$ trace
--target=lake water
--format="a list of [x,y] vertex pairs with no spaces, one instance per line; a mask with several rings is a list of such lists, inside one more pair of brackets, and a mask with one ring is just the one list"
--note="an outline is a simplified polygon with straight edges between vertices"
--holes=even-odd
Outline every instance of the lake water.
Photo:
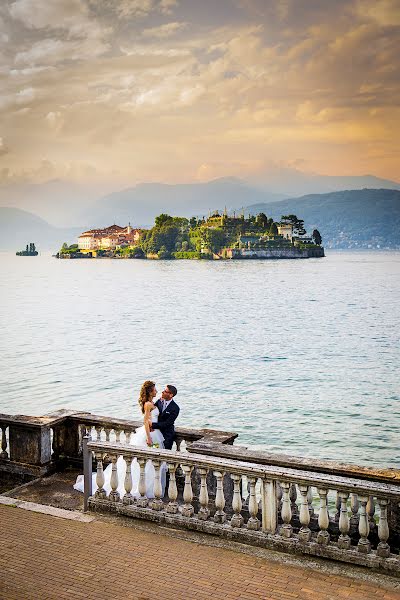
[[35,258],[0,254],[2,303],[0,317],[1,349],[0,413],[41,415],[64,407],[123,418],[141,418],[136,399],[143,380],[154,379],[160,392],[168,382],[177,386],[181,413],[178,425],[222,429],[240,433],[238,443],[294,455],[333,459],[361,464],[400,467],[400,398],[398,367],[400,360],[400,253],[330,252],[325,259],[235,262],[108,260],[57,260],[46,254]]

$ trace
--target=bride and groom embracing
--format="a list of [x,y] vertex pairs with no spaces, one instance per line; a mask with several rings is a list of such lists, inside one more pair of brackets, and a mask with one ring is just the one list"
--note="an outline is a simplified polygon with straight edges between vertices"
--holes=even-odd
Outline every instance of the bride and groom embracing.
[[[175,436],[175,430],[174,423],[179,414],[180,409],[174,398],[178,392],[174,385],[167,385],[163,391],[160,398],[156,401],[157,391],[154,381],[146,380],[141,388],[138,402],[143,416],[143,425],[132,435],[130,444],[137,447],[157,447],[161,449],[172,449]],[[145,469],[146,483],[146,495],[149,499],[155,497],[153,492],[155,473],[154,468],[150,461],[147,461]],[[118,489],[121,499],[125,493],[124,483],[126,471],[126,464],[122,456],[117,459]],[[135,460],[132,466],[132,496],[140,497],[138,490],[140,471],[138,464]],[[105,482],[103,486],[107,494],[111,491],[111,483],[112,464],[109,464],[104,471]],[[84,492],[84,475],[79,475],[73,487],[78,491]],[[164,493],[166,478],[166,463],[161,464],[161,484]],[[93,493],[97,489],[96,478],[96,473],[93,473],[92,487]]]

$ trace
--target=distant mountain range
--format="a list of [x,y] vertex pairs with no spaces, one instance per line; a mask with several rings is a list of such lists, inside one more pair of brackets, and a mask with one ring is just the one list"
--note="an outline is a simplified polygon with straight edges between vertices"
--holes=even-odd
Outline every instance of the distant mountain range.
[[[134,188],[143,203],[143,223],[150,206],[154,216],[164,211],[173,215],[188,216],[208,214],[208,206],[222,210],[225,205],[232,207],[232,199],[244,208],[245,214],[255,214],[262,212],[279,221],[281,216],[290,213],[302,218],[309,233],[315,228],[320,230],[325,248],[400,248],[400,191],[388,189],[369,189],[345,191],[322,194],[315,194],[284,200],[263,201],[265,194],[246,195],[247,185],[239,185],[234,181],[219,180],[208,184],[188,186],[189,190],[184,186],[162,186],[158,183]],[[85,228],[106,226],[115,222],[124,226],[132,218],[132,224],[137,227],[138,221],[129,215],[132,204],[132,190],[127,190],[116,195],[112,195],[98,202],[91,213],[90,225],[71,228],[61,228],[55,227],[36,215],[16,208],[0,208],[0,249],[17,251],[24,248],[27,243],[34,242],[39,250],[58,250],[63,242],[74,243]],[[194,208],[185,210],[185,199],[190,193]],[[248,197],[260,200],[254,203],[241,202]],[[160,205],[160,186],[165,203]],[[149,218],[145,225],[152,226],[153,218]],[[176,194],[176,187],[181,187],[182,195]],[[218,185],[223,189],[218,197]],[[165,188],[170,188],[166,197]],[[232,191],[230,197],[226,190]],[[110,210],[115,214],[113,219]]]
[[305,221],[305,227],[310,234],[315,227],[319,230],[323,239],[323,245],[327,248],[400,248],[400,191],[387,189],[365,189],[336,192],[324,194],[314,194],[273,203],[261,203],[246,207],[245,212],[251,214],[263,212],[278,221],[283,215],[294,214]]
[[194,215],[203,216],[216,209],[239,210],[243,207],[261,203],[269,203],[313,193],[326,193],[349,189],[375,188],[400,189],[400,184],[372,176],[354,177],[331,177],[307,174],[294,169],[276,168],[263,176],[255,177],[246,181],[231,176],[203,183],[177,184],[173,185],[161,183],[142,183],[117,192],[110,186],[99,185],[93,186],[55,180],[40,184],[19,183],[0,186],[0,206],[17,208],[34,213],[56,227],[70,227],[79,226],[83,229],[109,225],[114,222],[130,223],[135,226],[148,227],[153,224],[155,216],[165,211],[175,214],[189,217]]
[[72,243],[76,241],[77,236],[82,232],[81,228],[57,228],[51,225],[36,215],[26,211],[15,208],[0,207],[0,250],[8,250],[17,251],[25,249],[26,245],[32,242],[35,243],[38,251],[51,250],[57,251],[64,241]]

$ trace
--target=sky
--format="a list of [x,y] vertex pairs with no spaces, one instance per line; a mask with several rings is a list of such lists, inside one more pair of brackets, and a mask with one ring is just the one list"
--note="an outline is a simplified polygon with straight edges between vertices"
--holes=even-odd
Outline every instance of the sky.
[[399,181],[400,99],[400,0],[2,0],[0,7],[0,181],[4,184],[16,182],[41,182],[53,179],[121,185],[145,181],[180,182],[203,181],[226,176],[244,177],[286,168],[328,175],[374,175]]

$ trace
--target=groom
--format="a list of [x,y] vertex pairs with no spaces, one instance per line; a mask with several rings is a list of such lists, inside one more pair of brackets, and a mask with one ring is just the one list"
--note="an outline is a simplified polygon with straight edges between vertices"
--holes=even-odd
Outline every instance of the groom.
[[171,449],[174,441],[175,433],[174,423],[179,414],[180,409],[176,402],[173,399],[177,393],[176,387],[172,385],[167,385],[161,395],[161,399],[157,400],[155,404],[158,408],[160,413],[158,418],[158,422],[152,424],[152,429],[159,429],[164,437],[164,443],[165,449]]

